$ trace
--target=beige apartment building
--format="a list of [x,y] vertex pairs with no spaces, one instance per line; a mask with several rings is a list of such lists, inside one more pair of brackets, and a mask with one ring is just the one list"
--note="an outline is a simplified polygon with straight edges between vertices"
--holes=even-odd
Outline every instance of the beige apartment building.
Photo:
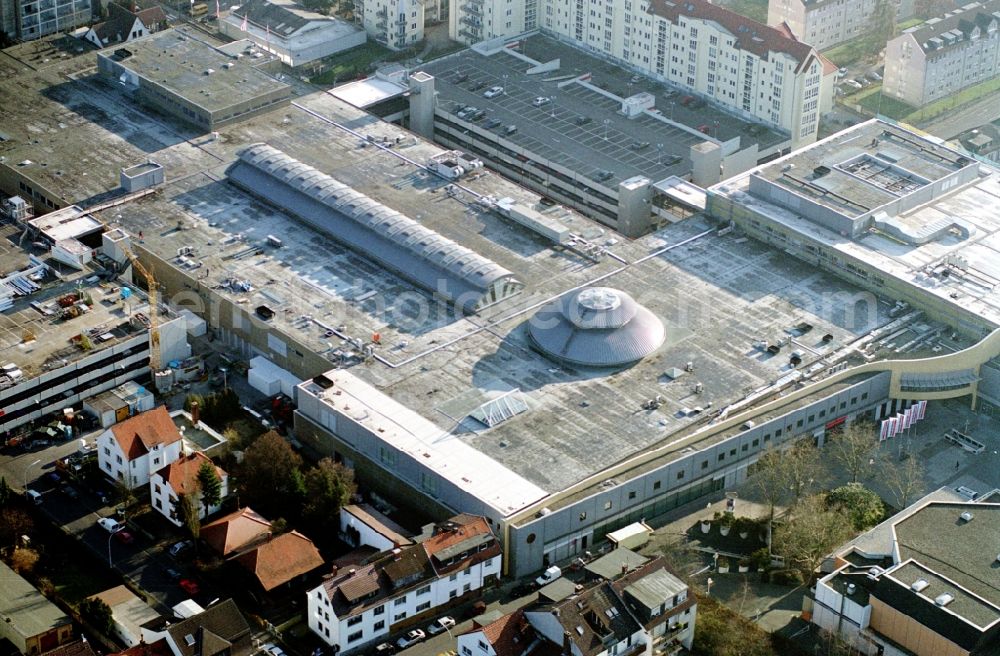
[[[767,24],[776,27],[786,26],[795,37],[821,51],[831,48],[862,35],[872,27],[880,0],[769,0]],[[896,20],[905,19],[913,14],[913,0],[888,0],[893,4]]]
[[883,90],[885,94],[917,107],[951,95],[962,89],[996,77],[1000,69],[1000,39],[997,34],[1000,23],[1000,0],[991,0],[987,2],[974,2],[905,31],[887,44]]
[[[795,148],[815,141],[819,116],[831,106],[835,66],[822,58],[814,48],[791,37],[787,32],[766,26],[704,0],[690,0],[682,5],[664,0],[627,0],[623,2],[585,3],[581,0],[542,0],[537,26],[546,32],[641,73],[678,86],[720,104],[734,112],[788,130]],[[467,43],[519,34],[530,28],[527,11],[523,20],[500,24],[483,22],[476,38],[454,30],[451,37]],[[484,4],[491,0],[457,0],[455,14],[469,16],[469,4]],[[508,0],[496,0],[491,7],[495,7]]]
[[369,36],[382,45],[397,51],[410,47],[424,39],[425,5],[418,0],[356,0],[355,5],[356,16],[360,17],[362,25]]

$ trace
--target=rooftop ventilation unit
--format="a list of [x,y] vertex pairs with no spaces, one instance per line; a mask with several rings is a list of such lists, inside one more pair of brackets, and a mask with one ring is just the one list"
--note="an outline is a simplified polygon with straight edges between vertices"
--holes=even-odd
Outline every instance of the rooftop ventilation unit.
[[950,593],[943,593],[935,598],[935,604],[940,607],[945,607],[954,600],[954,595]]
[[929,583],[924,579],[918,579],[910,586],[911,590],[918,593],[922,591],[928,587]]
[[846,588],[847,595],[853,595],[856,590],[856,585],[853,583],[849,583]]
[[184,640],[187,645],[187,646],[192,647],[195,645],[195,640],[192,634],[187,634],[184,636]]
[[963,522],[967,523],[973,520],[974,516],[971,512],[967,511],[961,513],[960,518]]

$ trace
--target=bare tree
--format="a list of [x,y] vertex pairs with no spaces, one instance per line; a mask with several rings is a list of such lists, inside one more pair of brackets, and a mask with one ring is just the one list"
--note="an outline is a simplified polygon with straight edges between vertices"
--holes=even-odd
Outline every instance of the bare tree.
[[825,481],[827,472],[818,449],[810,442],[802,441],[787,450],[785,460],[788,486],[792,496],[793,506],[801,498],[808,495]]
[[831,437],[830,441],[827,447],[834,462],[848,474],[850,482],[858,482],[869,477],[874,469],[873,451],[877,448],[877,442],[874,425],[867,422],[857,421],[845,427],[843,431]]
[[774,543],[774,552],[784,557],[785,562],[799,571],[804,581],[809,582],[814,572],[832,550],[853,534],[852,520],[840,506],[829,507],[822,495],[815,495],[801,500],[790,517],[775,530]]
[[887,457],[881,460],[879,471],[882,479],[897,506],[900,510],[906,507],[922,490],[924,486],[924,469],[919,460],[913,457],[908,457],[900,462]]
[[789,474],[786,462],[786,454],[782,451],[771,446],[768,447],[751,467],[752,469],[749,473],[749,482],[752,489],[757,495],[769,508],[769,522],[773,522],[776,506],[781,504],[787,498],[789,491]]

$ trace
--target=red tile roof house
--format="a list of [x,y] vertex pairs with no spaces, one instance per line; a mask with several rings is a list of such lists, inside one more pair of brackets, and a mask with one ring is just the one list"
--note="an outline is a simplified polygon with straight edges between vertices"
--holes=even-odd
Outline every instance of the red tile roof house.
[[248,507],[218,519],[202,527],[200,536],[212,549],[232,563],[239,565],[258,583],[263,591],[269,593],[284,585],[293,584],[323,565],[324,561],[318,550],[309,538],[296,531],[273,536],[270,522]]
[[[221,502],[228,494],[228,474],[222,469],[212,464],[212,460],[202,453],[196,452],[181,457],[154,473],[150,480],[150,495],[153,508],[176,526],[181,527],[184,523],[177,504],[180,494],[196,495],[198,501],[199,517],[203,519],[217,512],[221,506]],[[199,479],[199,472],[204,463],[212,465],[221,483],[220,503],[206,507],[202,501]]]
[[470,515],[460,515],[436,526],[432,535],[419,544],[384,551],[367,564],[335,571],[323,584],[309,591],[307,597],[309,628],[327,644],[338,649],[340,653],[353,652],[373,643],[406,626],[430,620],[445,608],[475,594],[499,576],[502,558],[500,546],[484,518]]
[[180,458],[182,453],[182,436],[164,405],[134,416],[105,430],[97,439],[99,467],[104,474],[132,489],[148,485],[152,474]]

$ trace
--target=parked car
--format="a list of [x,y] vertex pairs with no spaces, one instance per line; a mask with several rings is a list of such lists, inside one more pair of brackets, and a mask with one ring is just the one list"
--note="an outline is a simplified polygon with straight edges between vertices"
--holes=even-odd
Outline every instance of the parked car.
[[410,631],[404,636],[398,639],[396,644],[401,649],[405,649],[425,639],[426,635],[424,631],[420,629],[415,629]]
[[882,75],[876,71],[872,71],[867,74],[868,79],[878,82],[883,80]]
[[375,648],[375,652],[376,656],[388,656],[392,654],[396,651],[396,647],[390,642],[384,642],[379,644]]
[[116,519],[108,517],[102,517],[97,520],[98,525],[109,533],[115,533],[123,529],[124,525]]
[[597,180],[602,182],[610,179],[614,176],[613,172],[606,170],[602,170],[597,172],[596,177]]
[[593,121],[592,117],[586,116],[578,116],[575,120],[576,125],[580,126],[585,125]]
[[116,540],[123,544],[130,544],[134,542],[134,536],[128,531],[123,528],[117,531],[113,534]]
[[554,565],[549,567],[539,576],[535,580],[536,585],[543,586],[548,584],[558,579],[562,576],[562,570],[557,566]]
[[167,576],[172,580],[178,580],[182,577],[178,570],[171,568],[166,568],[165,572],[166,572]]
[[184,540],[176,543],[171,546],[168,551],[170,556],[175,557],[194,546],[190,540]]
[[504,123],[500,120],[496,119],[492,119],[483,125],[484,127],[491,130],[500,126]]
[[457,622],[451,616],[445,616],[433,622],[427,627],[427,633],[431,635],[437,635],[447,630],[454,628]]
[[638,74],[631,76],[630,81],[632,84],[640,82],[643,78],[639,75]]
[[852,79],[844,81],[844,85],[845,85],[856,90],[859,90],[863,88],[863,85]]
[[276,645],[272,643],[267,643],[262,646],[262,650],[265,654],[269,654],[271,656],[286,656],[285,652],[281,648]]
[[468,74],[464,73],[458,73],[453,79],[453,83],[460,83],[466,81],[468,78]]
[[706,124],[703,124],[699,126],[698,125],[697,130],[705,134],[709,134],[710,132],[710,126]]
[[863,77],[858,77],[853,80],[863,88],[869,86],[871,83],[871,81]]
[[478,91],[482,89],[486,86],[486,83],[481,81],[477,81],[469,87],[471,91]]
[[196,595],[199,593],[200,589],[196,581],[186,578],[182,578],[178,583],[179,587],[186,593],[189,595]]
[[839,77],[843,77],[847,75],[849,71],[847,67],[842,67],[838,69],[837,74]]
[[550,101],[549,97],[544,97],[538,96],[532,101],[532,105],[536,107],[540,107],[549,103]]
[[503,94],[504,92],[504,87],[500,86],[493,86],[486,90],[483,94],[484,97],[489,99],[494,98]]
[[79,498],[79,494],[77,490],[73,486],[69,485],[65,485],[62,490],[67,497],[74,500]]

